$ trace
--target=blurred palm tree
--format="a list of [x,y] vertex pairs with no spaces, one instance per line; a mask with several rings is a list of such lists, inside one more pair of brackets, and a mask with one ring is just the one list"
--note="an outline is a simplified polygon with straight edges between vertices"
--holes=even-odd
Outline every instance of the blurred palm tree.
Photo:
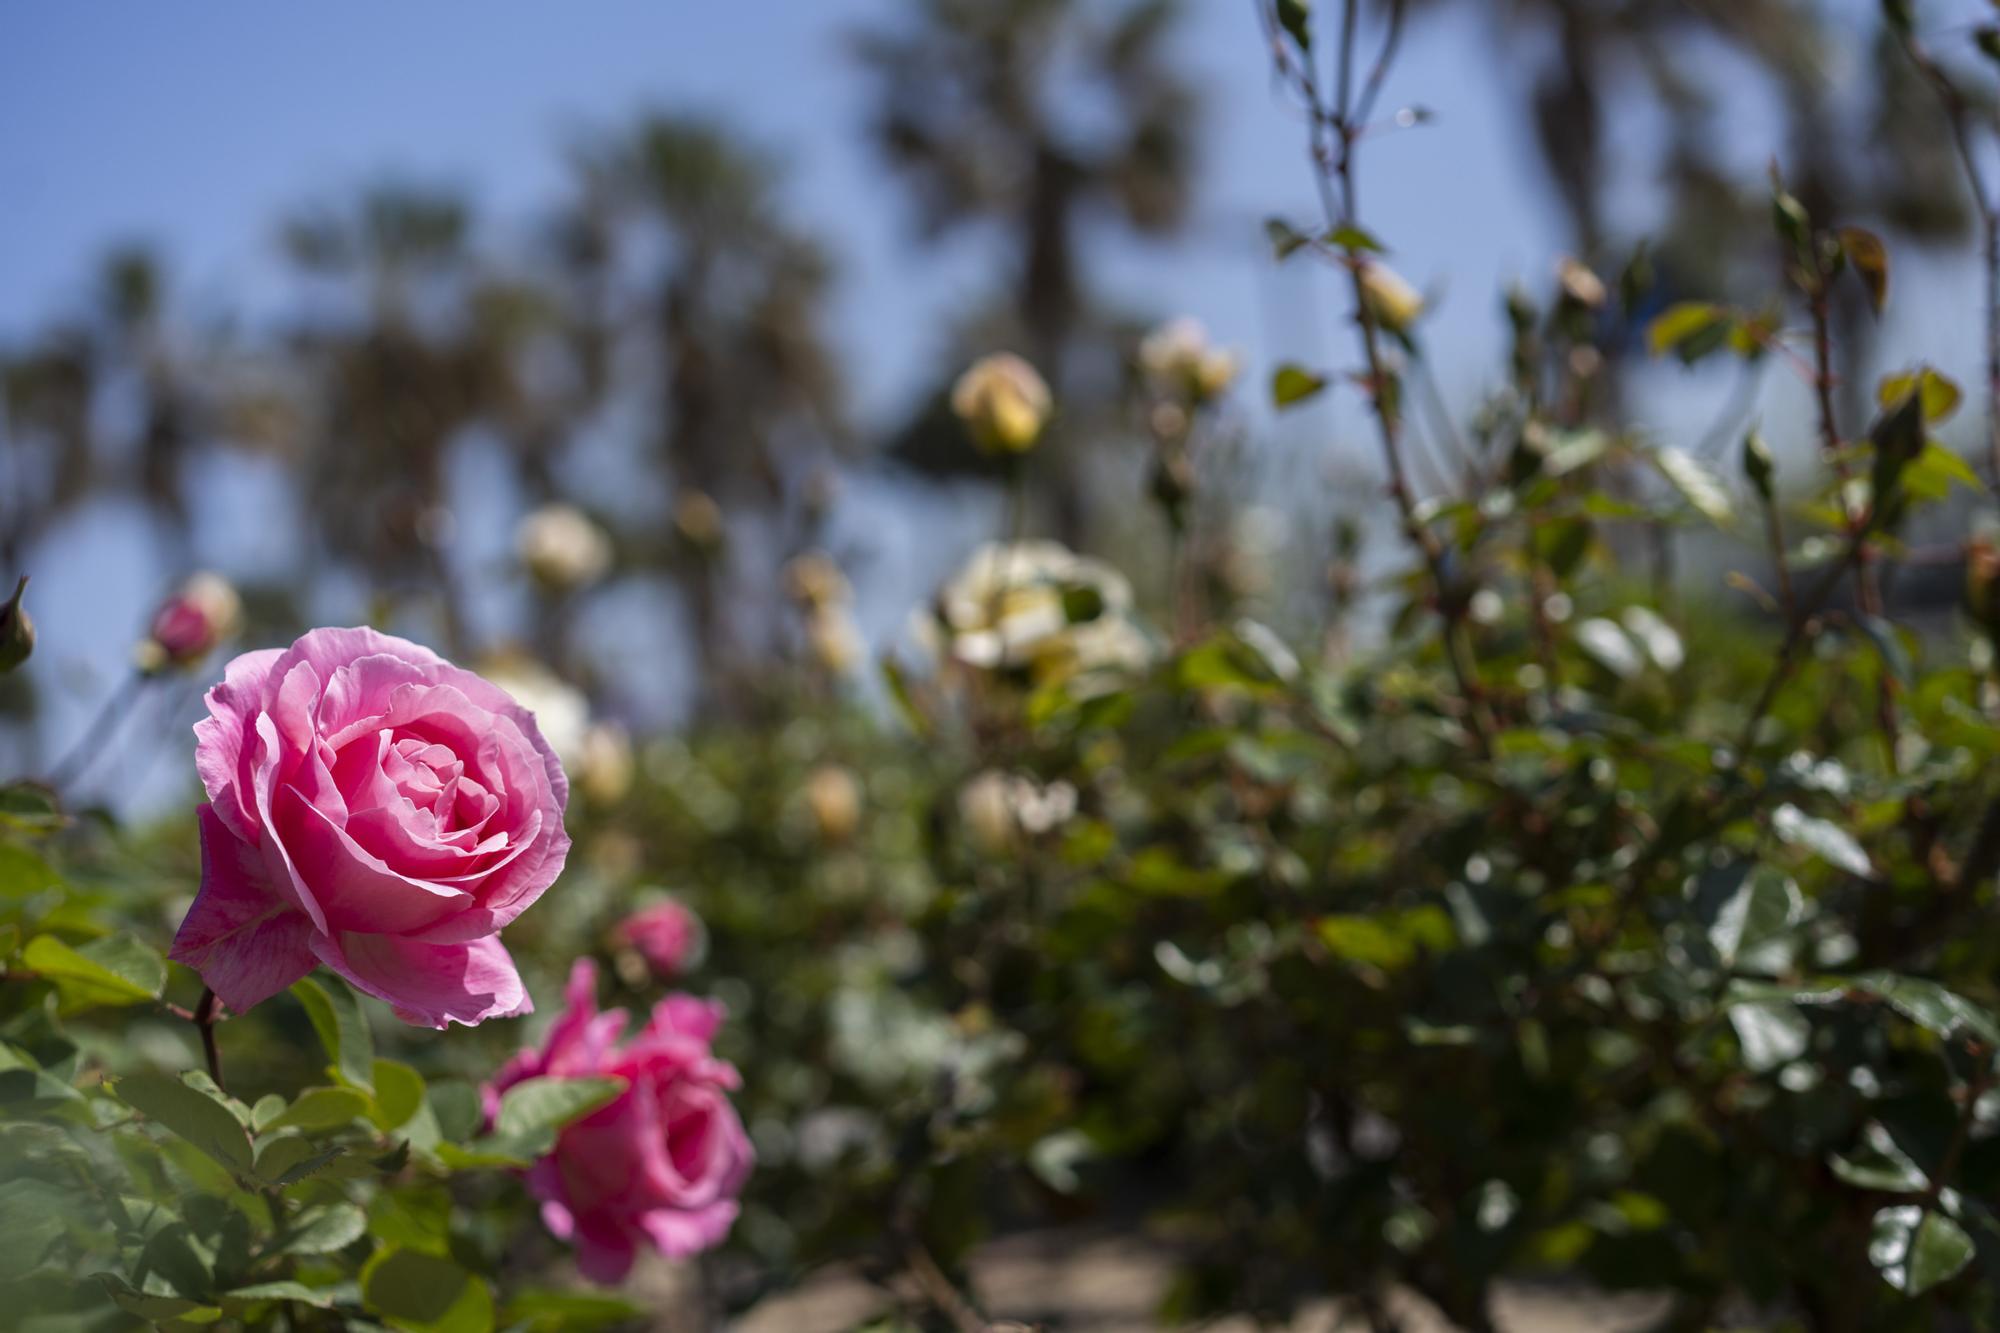
[[[782,216],[777,164],[710,121],[659,113],[583,147],[574,157],[575,195],[556,223],[573,377],[601,401],[636,409],[641,424],[638,452],[668,489],[667,510],[622,514],[629,563],[661,567],[676,582],[691,627],[701,696],[711,703],[731,703],[744,668],[775,630],[772,618],[779,561],[810,540],[821,518],[832,461],[847,443],[843,373],[822,331],[834,270],[823,248]],[[749,595],[729,595],[739,580]]]
[[1114,343],[1120,332],[1101,312],[1077,261],[1089,226],[1109,224],[1146,237],[1171,234],[1185,219],[1195,168],[1198,99],[1190,82],[1175,69],[1169,48],[1183,8],[1174,0],[909,0],[905,19],[859,33],[855,49],[874,86],[873,137],[909,192],[922,233],[932,241],[966,229],[998,232],[1014,266],[996,310],[966,326],[929,407],[903,434],[896,453],[920,469],[946,474],[982,470],[941,407],[944,387],[972,354],[1007,344],[1027,355],[1049,378],[1063,406],[1060,427],[1044,447],[1057,453],[1059,466],[1039,472],[1066,536],[1074,540],[1085,521],[1074,453],[1117,398],[1123,359]]

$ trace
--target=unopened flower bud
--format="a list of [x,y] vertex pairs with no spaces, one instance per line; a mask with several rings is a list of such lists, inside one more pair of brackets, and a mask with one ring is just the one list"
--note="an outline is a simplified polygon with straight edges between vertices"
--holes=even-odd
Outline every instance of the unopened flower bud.
[[1406,333],[1425,310],[1424,297],[1403,278],[1376,260],[1364,259],[1358,261],[1362,298],[1367,313],[1378,326],[1392,333]]
[[577,507],[563,503],[550,503],[531,512],[520,521],[514,537],[517,557],[531,576],[546,587],[560,591],[584,587],[603,577],[612,563],[611,543],[601,527]]
[[845,604],[851,600],[851,588],[846,578],[832,557],[821,551],[807,551],[795,557],[785,565],[784,580],[787,593],[800,607],[810,611],[820,611]]
[[1022,454],[1035,447],[1052,412],[1052,398],[1046,382],[1030,364],[1017,355],[1002,352],[983,357],[964,372],[954,386],[951,396],[951,409],[967,427],[976,445],[984,452],[995,454]]
[[1213,346],[1203,325],[1196,319],[1184,317],[1159,326],[1144,338],[1138,352],[1139,366],[1157,390],[1199,406],[1222,394],[1235,379],[1239,366],[1234,352]]
[[689,489],[682,492],[674,506],[673,521],[682,538],[697,549],[705,553],[719,549],[725,536],[724,520],[720,507],[712,497],[700,490]]
[[1563,300],[1567,303],[1589,310],[1601,309],[1607,298],[1607,291],[1603,282],[1591,269],[1574,258],[1565,256],[1558,264],[1557,277]]
[[35,627],[23,604],[23,597],[29,578],[25,575],[20,577],[13,595],[4,605],[0,605],[0,674],[11,672],[30,657],[35,645]]
[[829,763],[815,767],[806,781],[804,795],[820,837],[825,842],[835,844],[847,841],[859,827],[862,810],[862,791],[853,773],[843,766]]
[[202,572],[192,575],[156,612],[147,638],[141,642],[136,654],[140,668],[148,672],[192,666],[236,632],[241,618],[241,600],[231,583],[214,573]]

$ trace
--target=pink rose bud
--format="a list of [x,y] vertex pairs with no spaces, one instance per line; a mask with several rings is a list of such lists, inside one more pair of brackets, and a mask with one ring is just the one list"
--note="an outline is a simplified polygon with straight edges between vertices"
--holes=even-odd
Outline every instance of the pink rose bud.
[[198,573],[189,578],[156,612],[148,639],[140,648],[141,667],[152,670],[193,665],[234,632],[240,619],[241,601],[234,588],[223,578],[211,573]]
[[324,963],[362,991],[387,1001],[405,1022],[441,1028],[530,1012],[530,999],[497,933],[537,899],[562,870],[570,845],[563,823],[568,781],[530,713],[494,685],[415,644],[367,628],[312,630],[287,649],[238,655],[206,698],[209,716],[196,725],[196,765],[210,800],[199,812],[204,869],[199,894],[177,933],[170,956],[194,969],[231,1009],[246,1010]]
[[593,1281],[612,1284],[625,1278],[642,1247],[672,1258],[687,1257],[722,1242],[738,1213],[736,1198],[754,1162],[752,1147],[727,1094],[740,1083],[736,1069],[713,1056],[709,1045],[724,1015],[720,1005],[677,993],[657,1003],[645,1028],[621,1047],[616,1044],[630,1017],[625,1010],[597,1013],[594,963],[584,958],[575,962],[567,990],[567,1009],[554,1023],[541,1049],[524,1050],[507,1063],[483,1093],[489,1120],[497,1116],[502,1093],[518,1082],[535,1077],[618,1077],[627,1087],[615,1100],[562,1129],[551,1152],[527,1171],[528,1190],[540,1201],[543,1222],[554,1235],[575,1245],[580,1272]]
[[637,951],[655,974],[663,978],[677,975],[689,965],[701,940],[701,927],[693,913],[677,901],[670,899],[634,912],[619,923],[613,933],[616,943]]

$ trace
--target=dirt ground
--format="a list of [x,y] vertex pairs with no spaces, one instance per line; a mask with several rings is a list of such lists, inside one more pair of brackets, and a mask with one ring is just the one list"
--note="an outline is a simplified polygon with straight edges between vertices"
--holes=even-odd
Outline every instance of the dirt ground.
[[[972,1262],[973,1283],[982,1312],[997,1324],[1062,1333],[1157,1333],[1163,1327],[1151,1316],[1171,1278],[1171,1261],[1158,1249],[1133,1236],[1081,1231],[1050,1231],[1012,1237],[983,1247]],[[1495,1301],[1495,1320],[1506,1333],[1625,1333],[1643,1328],[1663,1312],[1664,1297],[1609,1297],[1520,1285],[1502,1290]],[[732,1333],[841,1333],[893,1306],[880,1288],[832,1270],[819,1275],[799,1289],[766,1300],[731,1325]],[[1292,1325],[1293,1333],[1367,1333],[1364,1321],[1336,1301],[1308,1308]],[[1408,1333],[1448,1333],[1453,1327],[1418,1297],[1402,1293],[1393,1304]],[[1203,1325],[1202,1333],[1254,1333],[1257,1326],[1249,1320],[1232,1319]]]

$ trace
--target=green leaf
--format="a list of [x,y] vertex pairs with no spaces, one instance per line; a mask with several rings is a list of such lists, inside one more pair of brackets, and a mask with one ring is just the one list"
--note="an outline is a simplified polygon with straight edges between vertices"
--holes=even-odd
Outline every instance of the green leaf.
[[363,1269],[361,1281],[364,1303],[404,1327],[432,1333],[482,1333],[493,1326],[492,1296],[485,1283],[450,1260],[433,1254],[393,1247],[377,1252]]
[[1309,0],[1276,0],[1276,15],[1281,26],[1303,52],[1309,53],[1311,48],[1311,21]]
[[1850,985],[1882,999],[1905,1018],[1937,1036],[1947,1040],[1967,1031],[1989,1046],[2000,1046],[2000,1023],[1991,1012],[1934,981],[1882,972],[1871,972],[1853,978]]
[[1450,950],[1457,937],[1449,916],[1441,908],[1427,905],[1398,913],[1392,912],[1370,915],[1337,915],[1321,917],[1315,924],[1315,931],[1331,953],[1343,959],[1386,971],[1397,971],[1414,960],[1420,949],[1435,955]]
[[1663,446],[1651,451],[1651,457],[1657,469],[1693,508],[1717,525],[1726,525],[1733,519],[1734,507],[1729,492],[1707,466],[1684,451],[1670,446]]
[[1946,1215],[1917,1204],[1887,1206],[1874,1214],[1868,1256],[1889,1285],[1911,1296],[1918,1295],[1957,1275],[1971,1261],[1975,1245],[1961,1226]]
[[1836,235],[1847,260],[1863,283],[1873,310],[1879,316],[1885,308],[1889,282],[1889,259],[1887,249],[1878,235],[1864,228],[1848,226],[1837,229]]
[[1884,377],[1878,384],[1877,397],[1879,405],[1885,409],[1897,406],[1913,394],[1917,394],[1924,422],[1933,424],[1946,420],[1956,411],[1963,399],[1963,392],[1956,383],[1929,366],[1921,366],[1912,370]]
[[317,1254],[330,1253],[344,1248],[365,1234],[367,1227],[366,1215],[355,1204],[337,1202],[303,1215],[297,1219],[279,1248],[285,1252],[301,1254]]
[[1379,239],[1365,229],[1355,224],[1344,224],[1328,231],[1323,238],[1328,243],[1352,253],[1368,252],[1386,254],[1386,248]]
[[529,1078],[503,1093],[496,1121],[497,1134],[505,1140],[544,1130],[556,1130],[607,1104],[624,1092],[628,1084],[621,1078],[571,1078]]
[[44,859],[28,849],[11,842],[0,843],[0,898],[26,898],[61,885],[60,878]]
[[237,1288],[221,1293],[221,1300],[234,1302],[283,1301],[296,1302],[323,1309],[332,1308],[335,1302],[335,1295],[331,1290],[309,1287],[299,1281],[279,1280]]
[[1866,853],[1855,839],[1843,829],[1827,820],[1807,815],[1791,803],[1778,806],[1771,816],[1772,831],[1783,841],[1800,847],[1840,869],[1861,877],[1873,877],[1874,869]]
[[1730,1004],[1725,1012],[1738,1039],[1745,1065],[1755,1072],[1764,1072],[1788,1063],[1804,1054],[1810,1041],[1810,1023],[1792,1004],[1781,1002],[1745,1002]]
[[257,1157],[256,1172],[260,1179],[282,1187],[292,1185],[316,1175],[346,1153],[345,1147],[338,1145],[323,1148],[306,1138],[289,1136],[277,1139],[266,1145]]
[[1275,258],[1280,262],[1310,243],[1310,238],[1299,231],[1282,218],[1273,217],[1265,219],[1264,228]]
[[644,1313],[641,1309],[616,1296],[559,1290],[531,1289],[516,1293],[503,1310],[501,1322],[504,1326],[521,1328],[528,1333],[568,1333],[606,1327],[638,1318]]
[[323,1047],[342,1081],[353,1087],[371,1091],[374,1056],[372,1034],[358,999],[345,983],[333,977],[310,976],[292,985],[291,990],[305,1008]]
[[1274,405],[1279,408],[1286,408],[1310,399],[1323,391],[1328,383],[1327,378],[1293,363],[1287,363],[1280,366],[1273,375],[1272,392]]
[[244,1127],[224,1103],[180,1080],[162,1074],[142,1073],[120,1078],[112,1088],[120,1100],[191,1144],[235,1173],[248,1173],[252,1164],[250,1139]]
[[1768,503],[1773,499],[1775,487],[1775,464],[1769,449],[1760,432],[1752,430],[1744,437],[1742,453],[1742,468],[1744,475],[1760,498]]
[[484,1119],[479,1090],[470,1083],[459,1080],[440,1080],[429,1084],[428,1097],[443,1138],[456,1142],[462,1142],[478,1134]]
[[1735,316],[1725,307],[1705,302],[1683,302],[1670,307],[1652,321],[1647,330],[1647,344],[1652,355],[1659,356],[1671,350],[1686,364],[1692,364],[1723,345]]
[[340,1127],[367,1113],[369,1102],[363,1095],[348,1088],[323,1087],[308,1089],[300,1094],[285,1111],[263,1127],[269,1131],[293,1127],[309,1131],[325,1130]]
[[1716,903],[1708,920],[1708,938],[1723,968],[1772,975],[1783,972],[1792,963],[1791,930],[1804,913],[1804,900],[1793,880],[1775,868],[1759,865],[1738,868],[1733,888]]
[[40,935],[29,941],[22,954],[22,965],[56,984],[62,1009],[66,1013],[92,1007],[131,1005],[158,999],[165,984],[165,961],[130,934],[120,934],[92,942],[78,950],[51,935]]

